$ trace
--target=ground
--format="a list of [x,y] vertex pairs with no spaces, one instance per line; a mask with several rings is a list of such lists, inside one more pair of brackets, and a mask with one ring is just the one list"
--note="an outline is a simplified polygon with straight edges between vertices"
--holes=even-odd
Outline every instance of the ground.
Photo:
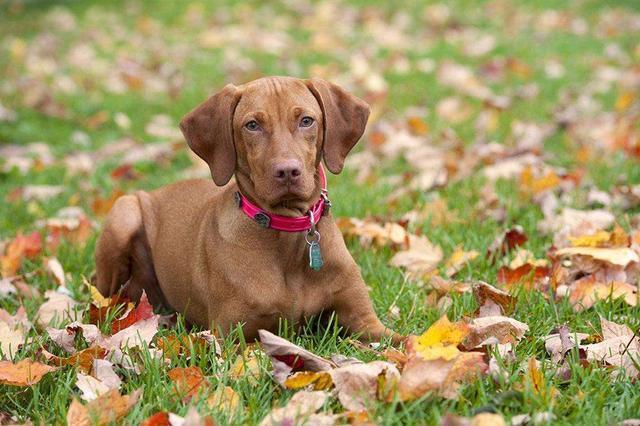
[[[86,235],[63,239],[55,247],[45,241],[42,253],[21,256],[17,271],[5,265],[4,278],[17,276],[38,292],[0,291],[0,306],[12,316],[22,304],[32,322],[47,290],[61,287],[45,265],[45,258],[57,257],[66,274],[66,288],[81,307],[84,322],[90,321],[86,307],[92,299],[86,283],[94,272],[93,252],[100,223],[115,194],[152,189],[188,176],[207,176],[188,151],[176,126],[182,115],[229,81],[237,84],[265,75],[319,76],[337,82],[368,101],[373,109],[367,132],[342,174],[328,178],[336,218],[359,218],[375,224],[394,223],[442,248],[441,259],[413,275],[389,262],[409,242],[366,241],[369,234],[343,223],[350,251],[361,268],[377,313],[385,324],[404,334],[420,334],[445,313],[452,322],[474,316],[479,303],[470,292],[450,293],[451,306],[436,305],[430,280],[433,274],[471,284],[479,280],[498,285],[498,271],[514,258],[515,248],[503,256],[487,253],[495,239],[518,224],[528,239],[519,247],[544,260],[558,243],[559,227],[543,228],[564,206],[580,209],[603,208],[634,240],[638,203],[624,191],[640,184],[639,100],[640,76],[640,5],[636,2],[555,1],[425,2],[367,2],[355,0],[323,2],[63,2],[3,2],[0,23],[0,253],[6,255],[14,238],[37,231],[51,240],[54,227],[42,225],[66,207],[79,206],[93,223]],[[637,294],[627,302],[607,296],[587,309],[578,309],[548,286],[512,286],[517,302],[510,316],[530,326],[498,380],[486,374],[463,385],[455,399],[429,394],[408,402],[380,402],[369,405],[369,417],[379,424],[438,424],[446,413],[470,417],[481,411],[494,411],[509,419],[520,414],[552,413],[557,424],[609,424],[640,416],[640,390],[634,379],[595,365],[582,366],[577,351],[566,360],[572,372],[567,379],[542,362],[543,392],[525,378],[528,359],[550,360],[543,339],[560,326],[591,335],[600,334],[600,316],[638,330]],[[169,397],[175,384],[166,377],[171,368],[198,365],[213,385],[229,385],[239,396],[241,408],[232,415],[234,424],[255,424],[295,394],[273,382],[268,357],[260,357],[257,383],[247,377],[231,378],[228,371],[237,359],[230,355],[219,363],[211,350],[188,357],[173,357],[169,366],[144,355],[141,374],[118,368],[124,395],[143,387],[143,399],[128,412],[125,423],[136,423],[161,410],[184,416],[192,404],[225,424],[231,414],[210,409],[204,400]],[[0,385],[0,414],[44,424],[63,423],[72,399],[81,395],[75,385],[79,367],[67,366],[45,376],[39,383],[28,387]],[[322,357],[338,353],[368,361],[384,357],[353,344],[333,327],[308,326],[303,333],[282,335]],[[42,327],[33,326],[13,360],[40,359],[42,349],[62,355]],[[478,254],[447,275],[446,260],[459,248]],[[159,335],[188,335],[179,319],[177,329],[162,329]],[[333,400],[322,410],[340,413],[340,404]],[[231,351],[238,340],[232,335],[221,346]],[[560,204],[547,212],[549,196]]]

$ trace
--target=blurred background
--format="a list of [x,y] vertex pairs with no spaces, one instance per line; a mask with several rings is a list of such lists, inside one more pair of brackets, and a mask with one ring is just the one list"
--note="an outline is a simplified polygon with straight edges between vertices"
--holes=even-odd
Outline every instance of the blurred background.
[[[0,276],[7,278],[0,289],[0,307],[14,313],[23,304],[32,319],[43,300],[42,294],[66,280],[66,290],[83,303],[92,300],[83,282],[94,273],[93,249],[100,222],[118,196],[141,189],[151,189],[188,177],[208,177],[208,169],[189,152],[177,125],[181,117],[227,83],[239,84],[267,75],[326,78],[365,99],[373,107],[368,129],[340,176],[330,176],[329,189],[339,224],[371,290],[371,297],[382,321],[402,333],[419,333],[446,311],[453,320],[476,310],[475,300],[451,283],[427,293],[425,283],[436,274],[462,281],[481,279],[508,287],[516,284],[500,280],[499,272],[529,265],[545,265],[548,248],[567,246],[567,231],[583,218],[581,209],[593,209],[607,220],[589,232],[621,223],[626,229],[638,228],[640,217],[640,1],[542,0],[439,1],[292,0],[276,1],[34,1],[0,0]],[[622,381],[603,392],[603,376],[577,377],[562,395],[550,391],[541,403],[529,393],[509,415],[553,409],[583,424],[598,417],[621,420],[637,413],[637,384]],[[547,287],[519,298],[518,317],[527,321],[535,338],[528,339],[519,357],[545,354],[541,339],[560,323],[591,334],[601,315],[627,313],[621,304],[576,315],[569,304],[549,303]],[[53,379],[31,393],[19,390],[0,396],[15,415],[60,423],[70,401],[74,372],[70,372],[63,387]],[[469,388],[459,403],[420,399],[399,418],[394,406],[387,406],[387,418],[406,425],[413,418],[436,418],[447,409],[466,414],[491,402],[497,388],[489,378]],[[264,417],[277,398],[266,377],[262,394],[246,386],[242,394],[253,420]],[[527,250],[495,260],[495,240],[504,252],[499,236],[516,225]],[[428,239],[411,263],[392,261],[407,246],[406,230]],[[133,418],[140,420],[151,414],[151,401],[164,399],[163,388],[151,386],[144,405]],[[54,277],[41,254],[54,257],[65,270]],[[307,347],[332,353],[309,334]],[[131,389],[151,382],[145,375],[131,380]],[[34,351],[47,339],[34,333]],[[339,353],[354,351],[343,341]]]

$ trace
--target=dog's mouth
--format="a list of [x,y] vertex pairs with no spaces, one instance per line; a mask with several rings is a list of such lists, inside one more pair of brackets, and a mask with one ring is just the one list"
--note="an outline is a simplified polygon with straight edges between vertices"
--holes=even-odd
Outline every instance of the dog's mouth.
[[296,212],[300,212],[300,214],[304,214],[309,207],[310,201],[310,195],[297,186],[293,186],[289,187],[284,187],[275,191],[269,203],[270,208],[275,211],[283,211],[281,210]]

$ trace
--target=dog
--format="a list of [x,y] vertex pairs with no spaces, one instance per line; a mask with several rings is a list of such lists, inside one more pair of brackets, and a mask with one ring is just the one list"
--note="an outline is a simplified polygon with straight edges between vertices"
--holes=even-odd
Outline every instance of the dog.
[[338,174],[343,168],[345,158],[363,134],[370,111],[368,104],[334,84],[321,79],[304,80],[288,77],[264,77],[240,86],[228,85],[186,115],[179,124],[190,149],[208,164],[213,180],[186,180],[149,192],[140,191],[118,198],[105,220],[95,251],[97,289],[106,297],[124,289],[132,299],[138,300],[144,290],[153,306],[164,306],[183,314],[190,323],[219,330],[223,334],[241,324],[245,339],[256,340],[259,328],[277,332],[280,319],[299,326],[309,317],[335,311],[338,323],[348,332],[358,334],[362,340],[373,341],[389,338],[397,344],[403,337],[383,325],[375,313],[359,268],[347,250],[342,236],[332,217],[322,162],[331,173]]

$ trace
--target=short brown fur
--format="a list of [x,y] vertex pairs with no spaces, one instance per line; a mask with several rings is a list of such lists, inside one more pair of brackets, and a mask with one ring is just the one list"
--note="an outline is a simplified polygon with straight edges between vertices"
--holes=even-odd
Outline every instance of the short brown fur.
[[[323,157],[327,168],[335,174],[342,170],[345,157],[363,133],[369,113],[368,104],[335,85],[319,79],[303,80],[285,77],[268,77],[239,86],[228,85],[184,117],[181,128],[191,149],[208,163],[214,182],[206,180],[186,180],[149,192],[142,191],[119,198],[107,217],[96,248],[97,287],[104,296],[112,295],[124,287],[133,298],[139,298],[144,288],[154,305],[164,305],[184,314],[188,321],[206,327],[215,327],[224,333],[240,323],[247,339],[256,339],[259,328],[276,331],[281,318],[298,325],[311,316],[335,310],[340,325],[368,340],[390,337],[397,343],[402,337],[382,325],[374,311],[358,267],[350,255],[331,214],[321,218],[318,227],[325,264],[320,271],[311,270],[308,263],[308,249],[304,233],[289,233],[262,228],[240,211],[233,196],[239,189],[253,202],[272,213],[293,216],[304,215],[320,196],[318,166]],[[311,126],[301,125],[303,116],[313,119]],[[252,130],[254,120],[260,129]],[[236,181],[228,182],[234,173]]]

